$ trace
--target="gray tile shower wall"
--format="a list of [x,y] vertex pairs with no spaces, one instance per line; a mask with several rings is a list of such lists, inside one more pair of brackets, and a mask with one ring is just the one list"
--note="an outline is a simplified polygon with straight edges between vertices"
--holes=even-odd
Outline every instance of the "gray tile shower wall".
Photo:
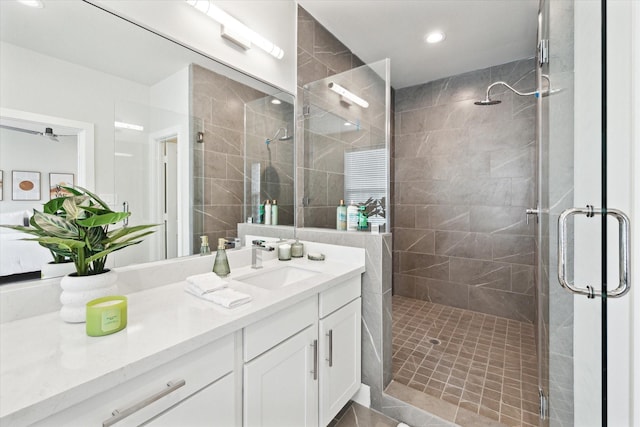
[[[332,194],[343,193],[344,183],[343,173],[332,173],[331,168],[338,164],[343,162],[343,150],[334,149],[343,144],[339,141],[330,141],[332,144],[325,144],[325,153],[317,162],[324,164],[316,168],[310,168],[306,173],[309,182],[305,183],[305,168],[308,148],[305,140],[303,107],[304,99],[304,85],[360,66],[365,64],[304,9],[298,5],[297,97],[296,98],[298,115],[296,119],[297,139],[296,157],[297,171],[297,178],[296,182],[298,199],[301,199],[307,190],[312,191],[309,186],[322,183],[325,193],[325,200],[328,186],[332,187]],[[320,200],[318,205],[305,208],[299,205],[297,215],[298,226],[331,227],[331,221],[335,221],[335,209],[337,201],[328,202]]]
[[205,234],[209,236],[210,245],[214,248],[218,238],[235,235],[237,223],[242,222],[242,214],[244,186],[244,127],[245,103],[264,97],[266,94],[194,64],[190,68],[190,115],[201,120],[204,134],[204,143],[194,145],[194,234],[193,239],[194,253],[198,253],[200,242],[198,235]]
[[503,102],[493,106],[475,106],[473,102],[484,98],[487,86],[494,81],[503,80],[521,90],[535,89],[535,68],[534,59],[517,61],[398,90],[395,94],[395,141],[393,154],[394,172],[392,178],[394,191],[393,248],[394,293],[400,295],[533,323],[535,315],[534,276],[534,224],[526,224],[525,209],[534,206],[535,170],[535,97],[517,97],[500,86],[492,90],[492,97]]

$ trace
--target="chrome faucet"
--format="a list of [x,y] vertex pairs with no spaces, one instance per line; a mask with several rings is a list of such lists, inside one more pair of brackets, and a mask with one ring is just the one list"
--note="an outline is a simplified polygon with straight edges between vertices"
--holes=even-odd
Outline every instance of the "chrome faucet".
[[262,256],[261,251],[274,251],[276,248],[269,246],[265,246],[265,242],[262,240],[253,240],[252,243],[252,263],[251,268],[258,269],[262,268]]

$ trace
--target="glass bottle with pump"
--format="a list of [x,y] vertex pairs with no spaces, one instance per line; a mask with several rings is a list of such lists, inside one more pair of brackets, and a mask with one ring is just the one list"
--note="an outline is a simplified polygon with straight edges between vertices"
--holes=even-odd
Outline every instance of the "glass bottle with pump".
[[225,249],[225,239],[221,237],[218,241],[218,246],[215,259],[214,261],[213,272],[220,277],[227,277],[230,273],[230,269],[227,256]]
[[200,256],[209,255],[211,252],[208,241],[208,236],[204,235],[199,237],[201,238]]

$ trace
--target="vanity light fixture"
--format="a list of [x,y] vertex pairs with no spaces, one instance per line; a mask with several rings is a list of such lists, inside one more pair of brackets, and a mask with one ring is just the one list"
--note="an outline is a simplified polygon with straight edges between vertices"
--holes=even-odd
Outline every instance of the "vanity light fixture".
[[20,3],[26,6],[34,8],[40,8],[38,9],[44,8],[44,3],[40,0],[16,0]]
[[144,127],[141,125],[132,124],[128,123],[115,121],[114,124],[115,128],[121,129],[125,129],[139,131],[141,132],[144,131]]
[[276,105],[280,105],[281,103],[281,101],[279,99],[275,98],[274,97],[271,101],[272,104]]
[[434,31],[430,33],[424,38],[427,43],[434,44],[441,42],[445,39],[445,35],[443,32],[439,31]]
[[249,28],[221,9],[213,4],[213,0],[184,0],[190,5],[219,23],[221,26],[221,36],[237,44],[245,49],[249,49],[254,44],[278,59],[282,59],[285,53],[281,48]]
[[364,108],[369,108],[369,103],[365,100],[354,94],[343,87],[331,81],[328,85],[329,88],[344,98]]

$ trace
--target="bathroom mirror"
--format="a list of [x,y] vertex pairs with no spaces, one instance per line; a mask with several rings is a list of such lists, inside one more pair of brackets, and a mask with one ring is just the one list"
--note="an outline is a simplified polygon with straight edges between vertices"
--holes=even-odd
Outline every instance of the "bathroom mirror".
[[[281,127],[293,136],[293,96],[107,12],[89,3],[80,1],[47,2],[43,9],[28,8],[17,2],[3,0],[0,4],[0,104],[3,114],[9,111],[20,117],[2,117],[0,122],[22,130],[3,129],[0,137],[5,142],[23,140],[14,134],[34,137],[34,143],[67,144],[71,150],[57,150],[61,156],[78,156],[78,162],[58,161],[44,150],[21,150],[34,158],[42,157],[48,164],[46,169],[38,163],[3,164],[1,215],[38,208],[50,198],[51,173],[74,176],[74,183],[89,186],[116,210],[128,209],[133,213],[129,223],[160,223],[156,236],[145,243],[116,254],[111,261],[117,266],[193,254],[199,250],[200,235],[208,235],[210,240],[235,235],[236,223],[245,220],[245,144],[260,146]],[[257,154],[263,173],[271,167],[276,170],[281,184],[293,188],[293,173],[287,176],[285,163],[289,162],[293,171],[293,149],[287,150],[284,143],[292,147],[293,139],[288,139],[276,148],[272,144],[273,158]],[[35,172],[39,174],[40,194],[17,204],[12,193],[12,170]],[[76,135],[84,130],[83,125],[92,132],[94,156],[88,156]],[[35,276],[11,271],[0,279],[4,283]],[[287,214],[286,199],[283,203],[281,224],[293,225],[293,209]],[[261,199],[274,192],[273,183],[262,177]],[[170,188],[159,189],[158,181],[170,179]],[[245,114],[252,114],[252,128],[245,128]],[[57,140],[47,137],[45,129],[50,127]],[[3,160],[14,157],[3,150],[0,154]],[[87,166],[86,158],[95,160],[95,165]],[[270,102],[278,98],[280,104]]]

